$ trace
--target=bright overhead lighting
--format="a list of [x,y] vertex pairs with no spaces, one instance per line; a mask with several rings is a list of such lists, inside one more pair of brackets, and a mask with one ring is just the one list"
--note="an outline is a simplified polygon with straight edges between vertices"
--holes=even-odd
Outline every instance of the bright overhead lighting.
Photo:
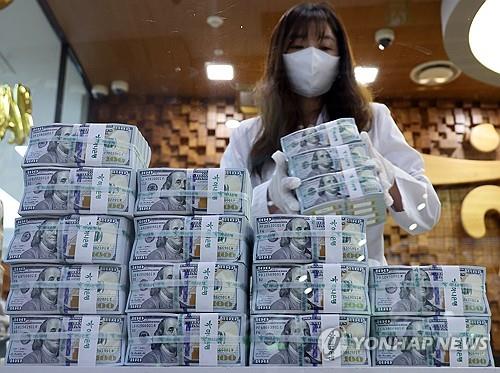
[[374,67],[369,67],[357,66],[354,70],[356,80],[361,84],[365,85],[368,84],[372,83],[376,80],[378,73],[378,68]]
[[486,0],[477,12],[471,24],[469,31],[469,44],[473,55],[483,66],[495,72],[500,74],[500,48],[498,48],[498,35],[500,35],[500,22],[497,21],[500,14],[500,1],[496,0]]
[[17,153],[22,157],[24,157],[26,153],[28,146],[22,145],[24,146],[15,146],[14,148]]
[[205,63],[207,76],[209,80],[225,80],[223,81],[233,80],[234,76],[234,69],[232,65],[228,64]]
[[240,122],[240,121],[234,119],[230,119],[226,121],[225,124],[227,127],[232,129],[235,128],[239,127],[241,123]]

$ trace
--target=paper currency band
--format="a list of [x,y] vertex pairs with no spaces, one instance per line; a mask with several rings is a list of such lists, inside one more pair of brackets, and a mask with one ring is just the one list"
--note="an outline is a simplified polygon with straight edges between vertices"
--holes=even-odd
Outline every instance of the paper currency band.
[[124,187],[111,185],[107,186],[97,186],[82,184],[77,184],[72,181],[71,183],[67,184],[43,184],[31,185],[25,186],[25,192],[29,192],[37,194],[48,190],[53,191],[57,190],[60,191],[67,191],[71,192],[82,191],[98,191],[112,193],[116,193],[121,192],[135,195],[135,189],[127,188]]
[[212,342],[220,344],[237,344],[242,343],[247,341],[247,337],[245,335],[241,336],[227,335],[221,335],[214,337],[205,336],[198,333],[196,334],[187,334],[164,336],[129,336],[128,341],[131,344],[135,344],[134,343],[142,345],[142,344],[159,343],[168,343],[172,342],[181,344],[189,342],[198,344],[200,341],[207,342]]
[[466,331],[459,331],[437,330],[431,330],[430,324],[426,323],[425,320],[419,320],[427,324],[422,329],[416,330],[405,330],[404,335],[397,335],[393,332],[386,332],[379,330],[376,331],[376,337],[381,338],[385,338],[390,341],[395,337],[399,338],[404,337],[414,338],[429,337],[435,338],[442,337],[463,337],[471,339],[478,338],[487,338],[488,342],[492,339],[489,333],[473,333]]
[[62,289],[69,288],[77,288],[94,289],[106,291],[107,290],[126,290],[127,288],[126,284],[122,284],[105,282],[91,283],[87,283],[83,284],[81,280],[49,281],[26,281],[18,282],[13,278],[10,288],[15,290],[22,289],[27,290],[34,288]]
[[177,197],[213,197],[233,199],[238,199],[246,202],[250,202],[250,198],[248,194],[243,192],[221,191],[194,190],[188,190],[169,190],[147,191],[140,191],[137,193],[138,199],[142,197],[145,198]]
[[280,231],[274,231],[254,234],[257,241],[262,240],[266,240],[275,239],[283,237],[306,237],[323,238],[338,234],[344,237],[350,237],[359,238],[358,242],[365,240],[361,245],[366,244],[366,233],[362,233],[353,231],[343,230],[334,231],[332,230],[309,230],[299,231],[284,230]]
[[[305,295],[310,293],[309,288],[312,292],[312,290],[330,288],[330,286],[325,286],[324,282],[302,282],[288,282],[283,286],[277,289],[303,289]],[[366,285],[368,284],[362,283],[358,284],[354,284],[350,281],[342,280],[340,287],[342,292],[349,292],[355,290],[366,290]],[[263,289],[268,290],[267,284],[258,284],[253,288],[258,290]]]
[[154,238],[159,237],[194,237],[192,238],[203,237],[228,238],[240,240],[242,241],[246,239],[246,235],[241,233],[235,232],[225,232],[217,230],[213,231],[209,231],[198,229],[193,230],[189,230],[183,229],[185,230],[172,231],[174,230],[165,230],[153,232],[136,232],[136,239],[141,238],[145,238],[150,237]]
[[[251,337],[254,341],[266,343],[287,343],[292,342],[296,343],[313,344],[317,344],[323,340],[319,336],[291,335],[261,335],[253,334]],[[339,341],[343,342],[345,344],[355,340],[355,336],[352,336],[345,332],[342,328],[338,328],[341,334]],[[322,332],[324,330],[318,330],[318,333]],[[323,329],[327,330],[328,328]]]
[[[57,223],[53,224],[47,224],[47,223],[43,226],[44,230],[47,230],[59,232],[68,232],[71,230],[76,230],[80,229],[92,232],[111,234],[118,236],[121,235],[128,237],[132,236],[130,232],[124,229],[112,229],[105,225],[92,225],[70,224],[64,222],[64,218],[60,218]],[[16,227],[14,233],[15,235],[24,233],[22,231],[27,231],[31,233],[30,225],[26,224],[21,227]],[[39,226],[37,224],[37,229]],[[51,218],[46,219],[50,220]]]
[[[120,333],[100,332],[96,335],[91,333],[79,331],[62,331],[60,332],[40,332],[34,333],[30,332],[29,334],[24,332],[20,333],[11,333],[9,337],[10,341],[29,341],[39,339],[72,339],[73,337],[80,338],[88,337],[91,338],[108,339],[112,339],[121,340],[127,336],[125,332]],[[57,318],[57,314],[52,317],[47,317],[47,319]]]
[[[106,147],[114,147],[125,148],[129,150],[133,150],[135,154],[142,162],[146,162],[136,144],[129,142],[119,142],[114,139],[105,139],[99,139],[99,143],[101,143]],[[72,134],[70,135],[64,135],[64,141],[73,144],[83,144],[87,145],[89,144],[93,145],[97,143],[86,136],[76,135]],[[35,144],[42,143],[44,144],[48,141],[44,138],[34,139],[36,138],[30,138],[30,145]],[[75,165],[79,163],[83,164],[86,162],[75,162]],[[61,141],[63,137],[59,137],[58,140]]]
[[[133,279],[130,284],[130,290],[140,290],[142,291],[153,288],[176,288],[205,286],[207,285],[206,281],[202,281],[195,279],[168,279],[164,280],[159,280],[134,282]],[[247,288],[247,283],[240,282],[236,281],[222,281],[215,278],[214,288],[223,287],[243,290],[246,294]]]
[[444,281],[432,282],[428,280],[416,281],[404,281],[392,282],[391,283],[387,282],[375,283],[372,281],[370,281],[369,286],[370,289],[378,289],[386,291],[389,287],[398,289],[399,288],[409,288],[422,289],[427,288],[431,289],[436,288],[461,288],[463,293],[465,294],[469,291],[479,291],[482,293],[486,293],[486,287],[484,283],[479,285],[467,283],[445,282]]

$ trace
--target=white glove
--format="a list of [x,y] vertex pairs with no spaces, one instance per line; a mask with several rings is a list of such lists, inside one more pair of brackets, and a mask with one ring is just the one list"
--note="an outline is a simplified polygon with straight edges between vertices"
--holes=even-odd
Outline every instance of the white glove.
[[393,205],[394,201],[392,197],[389,192],[389,190],[393,185],[395,181],[395,173],[393,164],[383,157],[373,145],[369,137],[368,133],[363,131],[360,135],[362,140],[365,144],[367,148],[369,155],[371,156],[377,170],[378,176],[384,191],[384,198],[386,206],[389,207]]
[[275,169],[268,187],[268,194],[271,201],[280,211],[286,214],[296,214],[300,209],[299,203],[294,192],[294,190],[300,186],[301,182],[300,178],[288,176],[286,164],[287,160],[285,154],[280,151],[276,151],[272,156],[272,158],[275,162]]

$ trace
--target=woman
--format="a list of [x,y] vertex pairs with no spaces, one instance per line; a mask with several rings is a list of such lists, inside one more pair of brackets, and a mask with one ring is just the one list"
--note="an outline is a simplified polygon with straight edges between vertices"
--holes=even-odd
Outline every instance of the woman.
[[[405,230],[413,235],[432,229],[440,217],[440,202],[431,184],[424,174],[423,161],[420,155],[407,144],[385,105],[370,102],[369,94],[356,83],[353,70],[353,62],[347,37],[342,24],[328,4],[301,4],[293,7],[284,14],[273,31],[264,75],[260,87],[260,96],[264,99],[261,105],[261,117],[245,120],[232,134],[229,145],[222,158],[221,167],[244,167],[250,171],[254,192],[252,210],[254,216],[275,213],[297,214],[300,206],[293,191],[300,185],[300,179],[286,175],[286,157],[280,151],[280,138],[299,129],[304,125],[317,124],[343,117],[353,117],[360,131],[367,131],[361,135],[377,165],[379,178],[384,187],[386,203],[395,221]],[[370,264],[386,264],[383,249],[383,224],[369,226],[367,233]]]

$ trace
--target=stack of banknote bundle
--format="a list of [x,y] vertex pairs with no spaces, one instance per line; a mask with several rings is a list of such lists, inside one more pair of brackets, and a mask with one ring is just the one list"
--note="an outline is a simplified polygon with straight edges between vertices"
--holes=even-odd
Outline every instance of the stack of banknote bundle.
[[136,126],[125,124],[57,124],[41,125],[32,128],[28,148],[23,161],[23,167],[59,166],[76,167],[118,167],[132,169],[136,169],[148,167],[151,156],[151,151],[146,141]]
[[302,182],[296,192],[300,205],[301,213],[312,215],[352,215],[365,217],[368,225],[379,224],[385,222],[386,210],[383,195],[383,190],[378,178],[375,166],[372,162],[366,146],[362,141],[353,118],[343,118],[298,131],[281,138],[281,146],[288,159],[288,170],[290,175],[300,178]]
[[484,367],[494,365],[490,344],[491,315],[485,288],[486,271],[484,267],[468,266],[444,266],[383,266],[370,268],[370,295],[373,313],[372,328],[372,335],[378,342],[378,347],[373,350],[372,360],[374,365],[464,366],[477,366]]
[[136,236],[132,251],[131,262],[140,263],[146,261],[160,261],[181,262],[190,261],[213,262],[236,262],[247,263],[251,250],[251,244],[253,237],[253,233],[248,221],[244,216],[232,215],[207,215],[189,216],[167,215],[155,215],[157,216],[141,217],[135,218],[135,230]]
[[124,364],[126,345],[126,322],[124,314],[128,287],[128,263],[132,244],[134,240],[132,222],[126,218],[133,218],[136,190],[136,169],[148,167],[151,151],[136,126],[116,124],[54,124],[33,127],[23,164],[25,189],[20,206],[13,239],[4,255],[4,260],[11,264],[11,286],[6,305],[6,313],[13,315],[11,327],[12,340],[7,357],[7,364],[70,365]]
[[126,358],[126,365],[193,365],[208,366],[231,365],[246,365],[247,361],[245,339],[247,335],[248,279],[247,267],[249,263],[253,238],[253,232],[248,220],[250,214],[251,188],[248,172],[244,169],[183,169],[162,168],[138,170],[138,196],[135,208],[135,227],[136,235],[130,260],[130,289],[127,305],[129,341]]
[[253,255],[253,263],[309,263],[318,262],[331,263],[352,262],[363,263],[367,261],[366,230],[365,219],[352,216],[338,216],[334,215],[318,216],[286,215],[268,215],[254,218],[255,241]]
[[60,315],[34,315],[32,316],[11,316],[9,331],[10,337],[6,357],[6,364],[11,365],[26,364],[59,366],[77,365],[81,366],[110,365],[120,365],[124,363],[126,345],[125,316],[83,315],[64,316]]
[[336,215],[316,216],[294,215],[269,215],[254,217],[255,236],[253,258],[251,312],[251,334],[250,365],[331,366],[371,366],[371,357],[367,348],[356,345],[352,336],[368,338],[370,327],[370,306],[368,290],[369,269],[367,265],[366,220],[355,216]]
[[145,216],[169,214],[178,215],[202,215],[225,214],[250,216],[251,196],[252,189],[247,169],[216,168],[198,169],[183,169],[159,168],[157,169],[146,169],[138,171],[138,196],[135,209],[135,216]]
[[242,342],[241,336],[246,335],[247,326],[246,315],[239,313],[194,313],[180,314],[164,313],[158,314],[152,313],[128,314],[128,326],[129,344],[126,361],[126,365],[159,366],[190,366],[194,365],[205,366],[224,366],[245,365],[246,359],[246,346]]
[[38,263],[69,263],[120,264],[124,265],[128,264],[130,250],[133,240],[133,233],[131,221],[123,217],[117,216],[85,215],[68,215],[70,216],[46,218],[40,217],[16,218],[14,236],[3,258],[4,262],[12,264],[17,263],[26,263],[32,261]]

